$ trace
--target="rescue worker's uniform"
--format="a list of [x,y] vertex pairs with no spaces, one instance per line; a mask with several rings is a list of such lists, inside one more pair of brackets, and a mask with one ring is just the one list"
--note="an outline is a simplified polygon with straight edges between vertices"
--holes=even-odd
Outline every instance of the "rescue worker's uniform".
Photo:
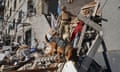
[[70,32],[69,28],[70,30],[69,25],[71,20],[71,16],[73,16],[70,12],[66,11],[66,7],[62,7],[62,9],[61,13],[59,17],[60,21],[59,30],[59,34],[61,35],[58,35],[62,38],[63,38],[63,34],[66,33],[68,34],[68,36],[67,40],[69,40],[70,36]]

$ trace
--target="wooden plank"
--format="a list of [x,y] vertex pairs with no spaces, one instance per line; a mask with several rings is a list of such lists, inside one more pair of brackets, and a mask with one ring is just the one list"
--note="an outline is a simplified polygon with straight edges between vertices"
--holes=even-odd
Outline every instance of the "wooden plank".
[[80,52],[82,45],[81,47],[84,37],[85,33],[87,26],[88,25],[84,25],[83,29],[80,36],[80,41],[79,39],[78,45],[77,56],[79,56],[79,52]]
[[81,8],[82,10],[85,9],[91,8],[95,7],[96,2],[94,1],[92,2],[91,2],[85,5]]

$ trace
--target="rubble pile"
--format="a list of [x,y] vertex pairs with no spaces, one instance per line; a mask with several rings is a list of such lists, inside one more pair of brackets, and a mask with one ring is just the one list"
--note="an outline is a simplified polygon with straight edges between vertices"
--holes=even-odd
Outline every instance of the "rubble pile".
[[[50,28],[46,34],[45,35],[45,41],[40,41],[40,39],[36,37],[36,35],[34,31],[36,29],[32,28],[32,32],[24,26],[26,24],[26,27],[28,23],[22,23],[22,33],[23,31],[22,37],[20,37],[19,36],[19,31],[18,34],[17,33],[17,29],[16,27],[15,32],[10,41],[10,38],[6,40],[6,44],[10,43],[8,44],[11,46],[2,46],[1,45],[0,56],[1,54],[0,65],[1,69],[0,70],[2,72],[45,72],[69,72],[67,65],[71,60],[70,64],[72,64],[74,71],[75,72],[79,71],[79,68],[81,68],[81,70],[84,70],[84,68],[80,66],[82,66],[82,64],[86,64],[88,60],[90,59],[85,57],[88,56],[90,51],[94,46],[95,41],[97,40],[98,36],[100,36],[101,22],[100,15],[98,14],[99,6],[99,2],[97,2],[95,1],[88,4],[81,8],[80,15],[82,15],[83,19],[81,18],[79,18],[79,15],[76,15],[72,14],[68,11],[66,6],[61,6],[61,14],[55,17],[55,16],[51,14],[51,18],[49,20],[51,19]],[[27,5],[32,7],[28,7],[29,9],[30,10],[28,16],[30,17],[28,20],[32,19],[32,16],[36,15],[36,11],[32,2],[33,1],[29,1],[29,5]],[[97,65],[97,63],[93,64],[99,67],[98,69],[102,69],[101,66]],[[68,3],[72,4],[73,0],[71,0]],[[89,64],[92,64],[92,58],[91,61],[90,60]],[[20,11],[20,15],[24,12]],[[86,71],[89,70],[89,65]],[[13,28],[9,31],[12,32]],[[90,23],[94,24],[92,25],[88,24]],[[31,37],[31,34],[33,34],[33,37]],[[34,9],[35,10],[31,10],[30,8]],[[0,45],[4,44],[2,43],[0,43]],[[85,63],[83,63],[84,61],[82,60],[85,60]],[[38,42],[42,42],[41,44]],[[76,66],[74,65],[78,65],[78,67]],[[19,22],[22,21],[21,19]],[[85,17],[86,20],[84,20]],[[28,27],[30,25],[29,23]],[[32,41],[32,42],[29,41],[33,40]],[[18,35],[18,37],[16,36],[17,35]],[[20,38],[20,42],[19,39],[19,38]],[[57,21],[56,18],[57,17]],[[63,69],[64,67],[64,71]]]

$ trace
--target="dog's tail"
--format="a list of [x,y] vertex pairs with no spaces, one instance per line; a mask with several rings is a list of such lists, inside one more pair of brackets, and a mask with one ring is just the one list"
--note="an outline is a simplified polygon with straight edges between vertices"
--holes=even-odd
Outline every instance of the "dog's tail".
[[49,42],[47,35],[45,35],[45,38],[46,42]]

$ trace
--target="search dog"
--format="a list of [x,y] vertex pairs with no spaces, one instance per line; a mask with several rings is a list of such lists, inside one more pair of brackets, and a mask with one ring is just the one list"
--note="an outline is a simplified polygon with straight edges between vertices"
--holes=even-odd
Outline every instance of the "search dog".
[[47,54],[50,55],[55,55],[55,49],[57,53],[58,58],[57,56],[58,62],[61,62],[62,58],[61,60],[61,55],[63,55],[64,56],[66,61],[68,61],[72,55],[73,48],[72,47],[71,43],[66,41],[61,38],[57,37],[53,37],[50,41],[47,37],[47,35],[45,35],[45,39],[48,44],[50,45],[51,49],[49,53]]

